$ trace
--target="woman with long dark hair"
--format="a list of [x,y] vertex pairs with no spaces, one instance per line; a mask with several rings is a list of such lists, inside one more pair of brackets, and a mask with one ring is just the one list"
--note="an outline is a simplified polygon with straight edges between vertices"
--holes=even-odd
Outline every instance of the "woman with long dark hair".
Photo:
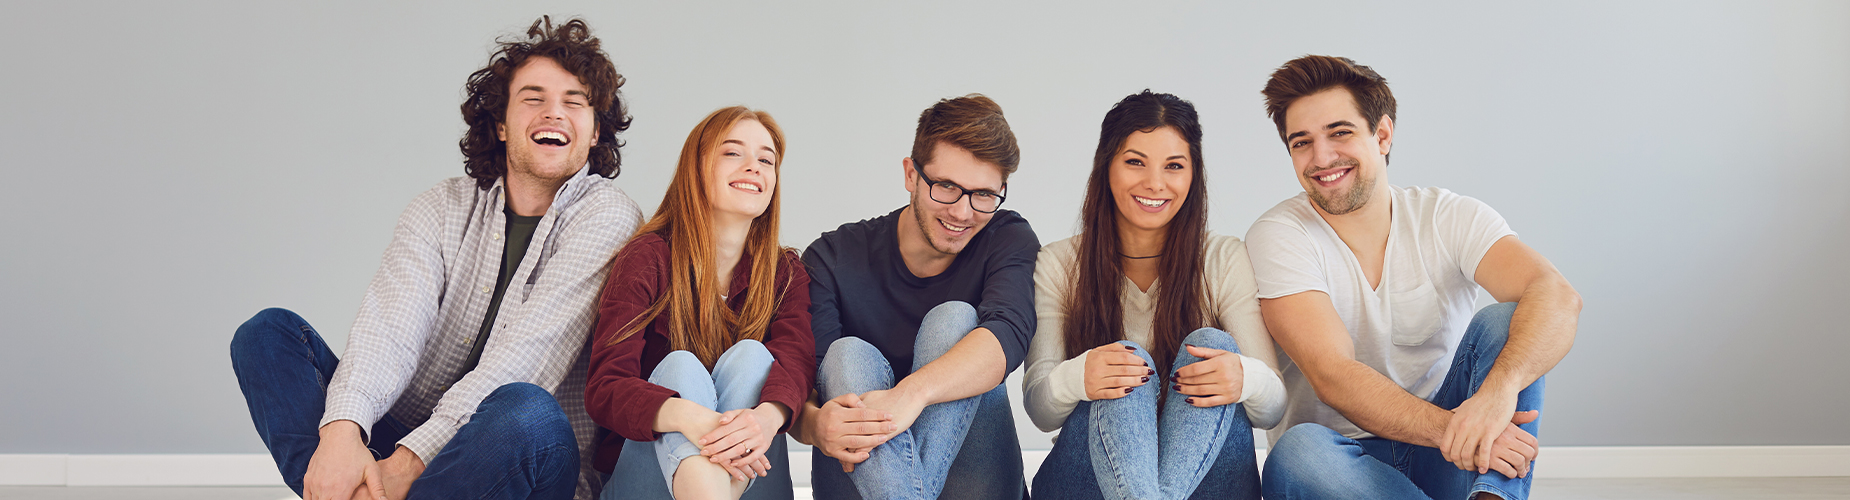
[[1038,328],[1028,353],[1025,392],[1028,413],[1042,431],[1062,430],[1052,451],[1034,478],[1033,495],[1046,498],[1259,498],[1259,482],[1251,428],[1276,426],[1283,412],[1283,388],[1276,370],[1276,352],[1259,313],[1253,276],[1244,245],[1237,237],[1209,234],[1199,120],[1192,104],[1175,96],[1146,91],[1122,99],[1106,114],[1087,187],[1080,235],[1045,246],[1038,257],[1035,276]]
[[782,433],[807,401],[815,373],[814,342],[810,327],[808,276],[796,253],[778,244],[779,170],[785,150],[782,131],[768,114],[739,106],[716,110],[689,134],[661,207],[617,255],[604,290],[591,340],[591,365],[585,401],[590,416],[609,433],[598,446],[595,467],[613,475],[602,496],[607,498],[740,498],[750,488],[750,498],[790,498],[792,494]]

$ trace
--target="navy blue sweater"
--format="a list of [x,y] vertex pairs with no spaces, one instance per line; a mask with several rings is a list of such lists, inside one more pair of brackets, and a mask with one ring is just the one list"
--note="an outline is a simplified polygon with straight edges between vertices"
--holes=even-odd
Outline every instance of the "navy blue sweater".
[[904,207],[883,216],[846,224],[822,235],[801,256],[810,273],[810,309],[819,365],[831,343],[844,336],[858,337],[881,350],[899,379],[911,373],[914,340],[924,315],[939,304],[952,300],[970,303],[977,311],[979,327],[992,331],[1007,357],[1007,369],[1010,373],[1022,362],[1035,329],[1032,274],[1040,244],[1028,222],[1014,211],[1000,210],[969,242],[944,272],[926,279],[915,276],[905,265],[899,251],[897,230]]

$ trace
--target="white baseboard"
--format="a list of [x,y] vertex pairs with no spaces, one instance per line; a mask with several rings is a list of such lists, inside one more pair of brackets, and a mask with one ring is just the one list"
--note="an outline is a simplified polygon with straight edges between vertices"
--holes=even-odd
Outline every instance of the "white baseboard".
[[59,455],[0,455],[0,485],[9,486],[279,486],[284,484],[271,456],[266,454],[140,454],[101,455],[81,454]]
[[[1544,447],[1538,458],[1536,478],[1771,477],[1821,477],[1850,476],[1850,446],[1655,446],[1651,447]],[[118,455],[55,454],[0,454],[0,486],[281,486],[283,482],[269,454],[154,454]],[[792,449],[791,465],[793,480],[799,486],[808,486],[809,448]],[[1046,450],[1023,450],[1025,472],[1031,476],[1048,454]],[[1262,464],[1267,450],[1257,450]]]

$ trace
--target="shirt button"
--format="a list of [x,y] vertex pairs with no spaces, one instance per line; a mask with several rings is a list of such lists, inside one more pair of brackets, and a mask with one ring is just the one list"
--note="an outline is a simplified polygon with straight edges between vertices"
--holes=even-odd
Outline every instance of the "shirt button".
[[462,342],[463,345],[468,345],[472,344],[473,340],[473,338],[465,338]]
[[484,285],[481,289],[482,294],[483,293],[491,293],[491,287],[485,286]]
[[439,392],[446,392],[450,385],[446,384],[445,385],[441,385],[439,388]]
[[498,240],[502,237],[500,233],[494,233],[491,237],[491,239]]

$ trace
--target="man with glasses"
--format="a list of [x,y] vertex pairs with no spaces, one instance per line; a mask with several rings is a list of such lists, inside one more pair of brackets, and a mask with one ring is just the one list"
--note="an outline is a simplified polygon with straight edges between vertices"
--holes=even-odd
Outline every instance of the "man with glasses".
[[817,498],[1023,498],[1026,492],[1019,446],[1003,380],[1021,362],[1035,327],[1032,277],[1039,242],[1026,220],[1001,206],[1006,197],[1007,177],[1017,169],[1019,148],[998,104],[986,97],[974,94],[940,101],[920,115],[911,156],[901,161],[911,203],[886,215],[844,225],[821,236],[803,255],[811,275],[812,323],[817,343],[818,371],[816,393],[789,431],[795,439],[814,446],[812,480]]

